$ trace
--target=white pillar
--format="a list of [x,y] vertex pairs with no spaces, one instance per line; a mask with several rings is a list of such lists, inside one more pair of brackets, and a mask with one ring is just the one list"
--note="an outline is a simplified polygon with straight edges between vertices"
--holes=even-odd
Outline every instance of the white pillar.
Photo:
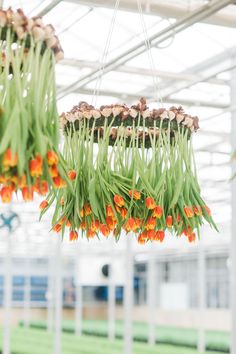
[[148,260],[148,266],[147,287],[147,294],[148,316],[148,324],[149,328],[148,333],[148,341],[149,345],[154,345],[156,340],[155,333],[155,319],[156,309],[155,305],[156,293],[156,286],[155,286],[157,281],[156,276],[156,264],[154,255],[152,251],[148,254],[149,259]]
[[198,258],[198,310],[199,321],[198,330],[198,342],[197,344],[199,353],[205,353],[205,333],[204,318],[206,307],[206,270],[205,257],[204,242],[203,238],[199,241]]
[[61,354],[61,340],[62,320],[62,309],[63,305],[62,298],[62,290],[63,292],[62,285],[62,261],[61,246],[62,246],[60,237],[58,234],[57,245],[56,243],[55,262],[56,265],[55,270],[55,323],[54,344],[54,354]]
[[[236,179],[234,179],[231,184],[231,192],[232,198],[231,200],[232,210],[231,239],[231,313],[232,318],[231,341],[231,354],[236,354],[236,274],[236,215]],[[231,136],[232,152],[236,151],[236,111],[233,109],[231,119]],[[236,99],[236,69],[232,70],[231,83],[231,105],[234,106]],[[236,173],[236,163],[235,160],[232,164],[232,174]],[[236,63],[236,58],[233,58],[233,62]]]
[[[54,293],[55,293],[54,288],[55,283],[54,279],[55,271],[55,263],[54,256],[53,256],[52,256],[48,258],[48,277],[47,296],[47,331],[52,332],[53,330],[54,309],[53,301]],[[54,255],[55,249],[54,244],[50,242],[50,250],[53,254]]]
[[10,354],[10,340],[11,318],[11,310],[12,288],[12,252],[11,248],[12,244],[11,240],[12,236],[10,229],[7,236],[7,247],[5,261],[5,267],[4,272],[5,270],[4,295],[4,323],[3,344],[3,354]]
[[23,314],[24,320],[24,325],[25,327],[29,327],[30,323],[30,310],[31,298],[31,294],[30,271],[31,267],[30,266],[30,251],[29,247],[30,247],[29,237],[27,231],[28,230],[24,230],[26,233],[26,247],[27,251],[26,252],[26,256],[25,260],[26,262],[25,267],[26,273],[24,285],[24,307],[23,311],[24,315]]
[[[81,336],[82,334],[82,330],[83,310],[83,288],[81,280],[81,275],[82,271],[81,266],[81,260],[82,254],[81,249],[79,249],[79,253],[75,261],[75,285],[76,289],[75,310],[75,332],[77,336]],[[82,245],[82,241],[79,246],[80,248]]]
[[114,340],[115,338],[115,310],[116,304],[115,289],[114,268],[114,239],[111,239],[110,259],[109,266],[109,277],[108,282],[109,280],[108,289],[108,336],[109,340]]
[[125,277],[124,300],[124,354],[132,354],[133,335],[132,326],[132,320],[133,300],[133,274],[134,276],[133,267],[133,263],[132,244],[132,240],[133,234],[128,234],[124,237],[126,237],[126,241],[125,264]]

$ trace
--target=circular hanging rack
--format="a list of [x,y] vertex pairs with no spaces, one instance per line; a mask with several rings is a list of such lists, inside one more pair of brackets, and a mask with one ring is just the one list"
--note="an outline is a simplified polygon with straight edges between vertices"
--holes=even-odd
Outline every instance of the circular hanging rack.
[[128,146],[134,131],[137,139],[140,145],[144,144],[146,147],[150,147],[152,139],[155,134],[158,138],[160,128],[168,130],[174,139],[174,131],[178,132],[181,130],[188,131],[189,138],[191,133],[199,129],[199,121],[198,117],[193,117],[185,113],[182,107],[172,107],[169,109],[161,108],[149,110],[145,98],[141,98],[137,105],[128,106],[124,104],[122,105],[118,104],[102,106],[98,109],[91,105],[85,102],[81,102],[70,111],[61,115],[60,120],[61,126],[65,134],[70,134],[81,129],[81,127],[86,127],[90,128],[90,133],[93,134],[93,141],[98,142],[99,138],[102,138],[104,134],[104,127],[109,127],[110,131],[109,136],[109,144],[114,145],[119,134],[126,139]]

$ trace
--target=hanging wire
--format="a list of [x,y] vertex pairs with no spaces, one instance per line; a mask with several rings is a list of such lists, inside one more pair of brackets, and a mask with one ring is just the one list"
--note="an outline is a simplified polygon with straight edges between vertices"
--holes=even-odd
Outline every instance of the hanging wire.
[[137,0],[138,9],[140,17],[141,23],[143,29],[144,39],[146,47],[151,70],[153,74],[152,76],[153,78],[154,94],[154,98],[157,103],[162,104],[162,97],[160,87],[160,83],[159,79],[156,74],[156,72],[154,60],[152,53],[151,43],[150,42],[146,25],[144,18],[144,16],[142,6],[140,0]]
[[96,106],[97,100],[97,96],[98,98],[101,87],[102,79],[104,73],[104,69],[107,57],[114,28],[116,22],[118,7],[119,9],[120,0],[116,0],[113,14],[109,28],[109,30],[104,49],[102,57],[100,63],[101,61],[101,65],[97,75],[96,82],[94,90],[91,104]]

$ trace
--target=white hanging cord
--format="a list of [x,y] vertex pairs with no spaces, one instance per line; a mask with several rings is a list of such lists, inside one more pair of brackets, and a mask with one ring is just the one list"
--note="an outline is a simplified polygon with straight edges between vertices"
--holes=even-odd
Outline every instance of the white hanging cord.
[[160,104],[162,104],[162,97],[160,88],[160,84],[159,79],[156,74],[156,72],[154,60],[152,53],[151,43],[150,42],[148,33],[145,21],[141,3],[140,0],[137,0],[138,9],[140,16],[141,23],[143,30],[144,37],[145,43],[147,49],[147,53],[150,65],[153,75],[154,97],[155,101]]
[[94,90],[91,104],[96,106],[97,98],[99,94],[101,86],[103,74],[104,74],[104,68],[108,54],[108,52],[110,45],[111,40],[114,28],[116,22],[117,12],[119,7],[120,1],[121,0],[116,0],[113,15],[111,21],[109,30],[104,49],[103,54],[101,60],[101,65],[98,73]]

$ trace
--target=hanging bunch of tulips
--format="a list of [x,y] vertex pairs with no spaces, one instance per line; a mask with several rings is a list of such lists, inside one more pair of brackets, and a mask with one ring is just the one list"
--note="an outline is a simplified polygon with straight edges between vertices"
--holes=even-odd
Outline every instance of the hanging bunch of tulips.
[[60,165],[58,149],[59,130],[58,117],[56,106],[55,73],[55,62],[63,58],[63,53],[58,39],[55,35],[54,28],[50,25],[45,26],[40,17],[30,18],[26,17],[21,8],[14,12],[10,7],[7,11],[0,10],[0,201],[5,202],[10,202],[14,192],[21,191],[25,201],[32,200],[35,192],[41,195],[47,194],[50,186],[58,188],[65,186],[65,182],[62,176],[62,169]]
[[149,110],[143,98],[138,104],[129,108],[125,105],[102,106],[99,110],[83,102],[76,106],[69,112],[61,115],[61,124],[65,134],[64,155],[67,167],[67,174],[72,183],[72,188],[59,190],[55,193],[50,193],[40,206],[42,215],[56,201],[52,224],[53,231],[64,233],[67,227],[70,232],[70,240],[77,240],[79,231],[88,238],[113,235],[118,239],[122,232],[132,232],[136,234],[139,243],[145,243],[149,240],[163,242],[167,230],[178,237],[185,235],[190,242],[194,241],[204,221],[216,228],[209,208],[205,203],[200,194],[200,189],[197,179],[191,140],[191,134],[198,129],[198,118],[185,114],[182,108],[159,109]]

